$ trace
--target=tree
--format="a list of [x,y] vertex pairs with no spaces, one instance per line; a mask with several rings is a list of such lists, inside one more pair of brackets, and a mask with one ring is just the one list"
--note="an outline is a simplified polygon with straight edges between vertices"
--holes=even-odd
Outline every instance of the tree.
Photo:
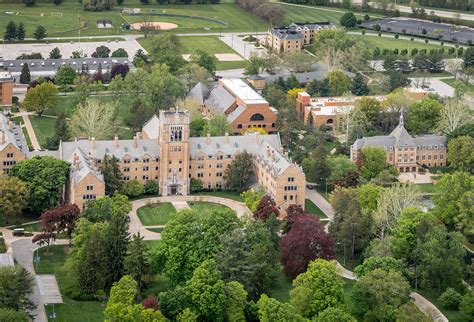
[[10,217],[14,217],[21,214],[23,209],[27,206],[29,198],[29,191],[27,185],[19,179],[15,177],[4,176],[0,178],[0,212],[5,218],[7,223],[9,223]]
[[91,223],[109,221],[114,216],[125,216],[130,212],[132,208],[131,203],[126,196],[117,193],[112,196],[104,196],[88,202],[85,209],[81,212],[81,217],[87,218]]
[[470,173],[472,176],[474,173],[474,138],[469,136],[460,136],[460,137],[450,140],[448,146],[448,150],[447,157],[451,167],[457,171],[462,171]]
[[175,72],[181,67],[185,64],[185,62],[180,53],[181,53],[182,45],[180,41],[178,36],[170,33],[164,33],[153,37],[151,40],[150,50],[148,50],[150,56],[155,64],[166,64],[171,72]]
[[116,50],[112,52],[111,57],[125,57],[123,58],[129,57],[129,56],[125,49],[121,48],[120,48],[116,49]]
[[244,311],[246,303],[247,297],[247,293],[244,288],[241,284],[235,281],[231,281],[225,285],[224,290],[227,298],[226,317],[227,321],[245,321],[245,313]]
[[96,100],[87,100],[86,103],[77,107],[75,112],[70,121],[71,131],[75,137],[85,137],[94,138],[98,140],[103,139],[110,138],[114,132],[115,112],[115,105],[110,102],[103,102]]
[[16,37],[19,41],[23,41],[25,37],[26,31],[25,26],[23,22],[20,22],[16,31]]
[[130,69],[128,65],[129,64],[122,64],[116,63],[118,64],[114,64],[111,71],[111,77],[112,79],[116,77],[117,76],[119,76],[123,78],[126,76]]
[[213,56],[202,50],[196,50],[190,57],[190,62],[198,65],[205,69],[213,76],[216,70],[216,66],[217,58]]
[[105,320],[110,321],[153,321],[164,322],[168,320],[163,316],[159,310],[154,310],[149,308],[145,308],[140,304],[134,304],[137,291],[136,288],[137,283],[128,275],[124,275],[111,289],[110,296],[104,311]]
[[462,295],[457,292],[452,288],[447,288],[445,292],[441,294],[438,300],[440,304],[443,308],[454,310],[458,310],[459,308],[460,303],[462,300]]
[[61,141],[67,141],[70,137],[69,129],[65,114],[64,112],[61,112],[58,116],[55,122],[54,131],[54,136],[48,138],[46,143],[44,147],[48,149],[53,149],[53,150],[58,148]]
[[322,259],[317,259],[309,263],[307,271],[297,276],[293,283],[293,288],[290,292],[290,302],[301,315],[308,318],[312,317],[329,307],[334,307],[338,306],[344,302],[344,292],[343,288],[344,284],[338,273],[338,270],[335,264]]
[[141,287],[143,284],[143,277],[151,271],[151,266],[148,259],[148,248],[145,243],[143,237],[142,238],[138,232],[138,235],[134,235],[128,244],[126,257],[124,259],[124,264],[125,272],[133,278],[137,283],[138,293],[140,293]]
[[234,189],[240,192],[245,191],[249,187],[254,174],[253,167],[253,162],[252,155],[245,151],[236,156],[229,165],[226,169],[224,175],[224,179],[226,183],[226,187],[230,189]]
[[17,265],[14,268],[8,266],[0,267],[0,288],[3,292],[0,292],[0,303],[2,303],[2,309],[10,309],[18,311],[28,311],[37,307],[30,298],[33,292],[33,287],[34,279],[28,271],[23,266]]
[[314,62],[314,58],[311,56],[299,51],[296,52],[287,54],[283,56],[283,61],[285,66],[289,68],[290,70],[298,73],[311,71],[315,68],[313,66]]
[[256,208],[254,213],[254,217],[255,219],[259,219],[264,222],[268,220],[271,215],[276,215],[274,216],[278,217],[280,213],[277,207],[275,202],[270,196],[266,195],[264,195],[258,204]]
[[30,70],[27,63],[23,63],[23,64],[20,76],[20,83],[23,84],[29,84],[31,80],[31,77]]
[[311,261],[317,258],[330,259],[334,258],[334,240],[325,232],[324,227],[315,216],[307,214],[302,214],[287,220],[292,227],[282,238],[280,242],[281,256],[281,261],[284,267],[285,274],[290,278],[294,278],[305,271]]
[[398,308],[409,301],[410,286],[406,280],[400,273],[392,271],[387,271],[377,268],[361,278],[354,286],[350,294],[350,302],[349,304],[351,312],[357,317],[361,319],[371,319],[382,321],[394,320],[398,312]]
[[437,184],[440,190],[439,194],[436,194],[433,199],[436,205],[434,211],[438,218],[442,220],[447,226],[453,226],[458,230],[464,232],[470,232],[474,230],[472,217],[474,216],[472,204],[472,192],[474,188],[474,176],[464,172],[454,172],[456,173],[443,175]]
[[137,197],[143,194],[144,192],[144,188],[142,184],[137,180],[132,180],[125,182],[122,186],[121,193],[129,197]]
[[471,290],[465,294],[460,304],[460,311],[465,319],[469,321],[470,320],[474,319],[474,291],[472,290]]
[[15,39],[17,35],[16,26],[14,21],[9,21],[7,25],[6,26],[4,34],[4,40],[10,41],[10,42]]
[[258,190],[251,189],[244,191],[240,194],[241,198],[244,202],[247,207],[254,213],[256,210],[258,205],[265,194],[265,190],[262,188],[256,189]]
[[421,247],[420,255],[421,259],[420,269],[422,273],[424,284],[432,287],[436,287],[439,295],[448,287],[459,288],[462,284],[464,268],[464,263],[463,259],[465,252],[463,245],[463,236],[458,232],[447,232],[446,228],[442,226],[436,226],[427,233],[425,242]]
[[80,210],[75,204],[65,204],[67,205],[62,205],[50,210],[43,212],[40,217],[40,223],[42,231],[47,235],[49,234],[52,236],[47,236],[49,240],[51,238],[55,239],[57,235],[61,233],[65,233],[70,243],[72,238],[72,234],[75,228],[77,219],[79,218]]
[[103,45],[97,47],[94,53],[92,53],[91,57],[98,58],[108,58],[111,50],[107,47]]
[[362,264],[357,266],[354,271],[357,277],[361,278],[376,269],[381,269],[385,271],[392,271],[400,273],[404,276],[405,267],[401,260],[395,259],[396,258],[385,256],[387,257],[370,257],[366,258]]
[[327,77],[329,82],[330,94],[332,96],[341,96],[350,90],[351,81],[349,77],[341,71],[339,70],[335,70],[329,73],[328,73]]
[[267,295],[263,294],[260,298],[257,303],[258,309],[258,315],[259,321],[263,322],[282,321],[287,321],[302,322],[306,320],[303,317],[297,313],[296,309],[289,303],[282,303],[272,298],[269,298]]
[[211,75],[206,69],[195,63],[191,63],[185,65],[179,69],[178,73],[180,76],[184,85],[188,91],[192,89],[195,85],[201,82],[205,84],[209,82]]
[[387,167],[386,156],[385,151],[378,147],[366,147],[362,149],[362,164],[360,167],[360,172],[361,176],[367,180],[377,177],[380,173],[383,170]]
[[30,159],[19,162],[12,168],[12,175],[18,178],[27,184],[30,192],[29,206],[34,212],[39,212],[56,207],[60,202],[62,194],[62,190],[66,182],[66,179],[69,173],[69,165],[67,162],[47,156],[41,157],[37,156]]
[[105,187],[105,191],[106,195],[112,195],[117,192],[121,191],[123,183],[122,180],[122,174],[119,167],[118,160],[115,156],[110,156],[105,154],[102,161],[100,165],[100,170],[104,177]]
[[315,150],[313,154],[313,159],[312,168],[310,172],[312,175],[316,183],[320,185],[325,185],[326,181],[330,176],[330,168],[328,164],[327,157],[328,154],[324,145],[320,144]]
[[464,51],[463,58],[464,68],[469,68],[474,67],[474,50],[472,47],[468,47],[466,51]]
[[[153,260],[154,266],[167,276],[173,284],[179,284],[189,279],[192,275],[194,270],[204,261],[213,257],[215,253],[220,246],[219,238],[228,233],[234,228],[237,222],[236,213],[230,210],[220,211],[215,211],[208,214],[203,214],[188,210],[179,212],[175,217],[168,222],[166,228],[161,234],[162,240],[157,252],[153,256]],[[182,309],[176,313],[181,313]]]
[[345,156],[341,155],[333,156],[327,158],[327,162],[329,169],[330,177],[329,175],[329,180],[332,182],[339,179],[344,178],[350,173],[357,172],[357,165]]
[[343,14],[340,19],[340,23],[343,27],[350,28],[355,27],[357,23],[357,19],[354,14],[355,13],[350,12],[346,12],[348,13]]
[[52,59],[60,59],[62,56],[58,47],[54,47],[56,48],[52,49],[49,55],[49,58]]
[[354,318],[347,312],[343,309],[339,307],[328,307],[328,308],[318,314],[317,318],[314,320],[317,322],[332,322],[336,321],[343,322],[356,322],[356,319]]
[[357,96],[364,96],[369,94],[369,89],[367,83],[367,82],[361,73],[357,73],[355,77],[352,80],[351,86],[350,89],[351,93]]
[[40,40],[45,38],[47,35],[45,27],[38,25],[35,30],[33,35],[36,40]]
[[73,85],[76,78],[76,72],[74,68],[70,66],[66,65],[67,66],[61,66],[57,71],[55,77],[56,84],[60,86],[69,85]]
[[44,112],[53,107],[57,104],[58,98],[58,91],[55,85],[51,82],[45,82],[27,91],[25,98],[23,102],[23,106],[29,111],[35,111],[40,118]]
[[443,133],[449,134],[453,132],[457,129],[461,128],[466,125],[472,120],[472,116],[471,111],[467,102],[462,100],[451,99],[446,101],[440,112],[440,115],[438,127]]
[[440,118],[440,113],[443,107],[440,103],[432,99],[427,99],[420,101],[413,104],[408,108],[408,119],[407,126],[409,131],[414,134],[424,134],[433,133],[437,126]]
[[18,311],[13,309],[1,308],[0,311],[0,320],[3,321],[11,321],[22,322],[26,322],[30,321],[30,319],[26,311]]
[[234,281],[241,283],[252,300],[257,300],[261,294],[268,291],[279,271],[277,252],[271,239],[271,233],[264,223],[260,221],[249,221],[244,222],[226,234],[220,237],[221,246],[218,250],[215,256],[219,271],[222,272],[223,280],[227,282]]

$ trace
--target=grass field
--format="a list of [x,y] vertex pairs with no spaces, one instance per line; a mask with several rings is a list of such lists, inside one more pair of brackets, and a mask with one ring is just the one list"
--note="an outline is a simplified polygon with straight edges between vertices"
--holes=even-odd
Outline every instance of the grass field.
[[311,200],[307,199],[305,201],[305,211],[309,213],[309,214],[313,214],[317,216],[319,218],[327,218],[327,217],[320,208],[317,207]]
[[197,212],[201,214],[208,214],[215,211],[222,210],[229,210],[230,208],[224,205],[208,202],[188,202],[189,207]]
[[[474,85],[469,83],[464,82],[464,85],[465,83],[467,89],[467,93],[471,93],[469,94],[474,95]],[[453,77],[452,79],[442,79],[443,82],[451,86],[455,86],[454,85],[456,81]]]
[[[37,4],[31,8],[21,4],[4,3],[0,4],[0,29],[3,30],[10,19],[16,23],[22,22],[26,25],[26,37],[32,37],[36,26],[41,25],[45,27],[48,33],[48,37],[65,37],[78,36],[78,31],[81,27],[81,36],[101,36],[105,35],[118,36],[131,33],[140,34],[140,31],[120,30],[121,25],[126,22],[137,22],[143,19],[139,16],[121,15],[121,7],[115,7],[112,11],[96,12],[84,11],[81,5],[75,0],[65,0],[58,7],[53,4]],[[188,33],[199,32],[215,32],[219,28],[226,32],[235,31],[252,31],[256,29],[264,32],[267,28],[267,24],[261,20],[246,12],[230,2],[213,5],[160,5],[152,2],[148,5],[144,5],[135,0],[126,3],[126,7],[139,8],[145,13],[162,13],[188,16],[190,17],[174,17],[152,16],[154,21],[174,22],[178,24],[178,28],[174,29],[173,32]],[[96,21],[100,19],[112,20],[113,28],[107,29],[96,28]],[[224,22],[225,26],[209,20],[195,19],[190,16],[203,17]],[[202,28],[212,28],[207,31]],[[10,11],[14,14],[6,14]]]
[[12,230],[16,228],[24,228],[26,232],[37,232],[41,231],[40,225],[38,221],[37,223],[27,224],[13,226],[11,229]]
[[387,48],[392,50],[396,49],[401,50],[406,48],[410,54],[411,49],[417,48],[418,50],[425,49],[429,50],[432,49],[439,49],[444,47],[434,44],[417,42],[404,39],[387,38],[385,37],[371,36],[367,35],[349,35],[359,41],[361,41],[371,50],[377,47],[381,49]]
[[[67,251],[67,247],[63,245],[54,245],[49,248],[52,255],[45,255],[46,247],[40,249],[39,254],[41,259],[39,263],[37,264],[36,273],[41,274],[53,274],[55,275],[63,298],[64,304],[56,304],[54,308],[56,315],[56,321],[78,322],[87,321],[103,321],[104,319],[102,312],[103,311],[103,307],[99,301],[76,301],[66,296],[64,291],[67,285],[67,274],[62,268],[66,260]],[[52,306],[48,305],[46,308],[48,314],[52,312]]]
[[439,187],[431,183],[427,183],[425,184],[418,184],[416,185],[420,190],[423,193],[429,194],[438,193],[439,191]]
[[52,137],[54,134],[54,127],[56,120],[55,118],[45,117],[39,117],[35,115],[30,115],[29,117],[39,143],[42,147],[45,143],[46,145],[47,138]]
[[203,195],[219,197],[235,200],[241,202],[243,201],[241,197],[239,192],[230,190],[218,190],[216,191],[204,191],[200,192],[192,193],[192,195]]
[[164,203],[160,203],[142,207],[137,210],[137,214],[141,221],[143,225],[147,226],[158,225],[165,225],[171,218],[171,217],[177,213],[173,205],[169,201]]
[[159,227],[157,228],[147,228],[147,230],[153,232],[157,233],[161,233],[162,232],[164,228]]
[[345,13],[344,9],[332,8],[325,7],[311,6],[311,8],[306,7],[294,6],[290,5],[278,4],[279,8],[280,7],[286,12],[283,23],[286,25],[295,22],[304,22],[308,21],[315,22],[322,22],[329,21],[339,26],[340,17]]

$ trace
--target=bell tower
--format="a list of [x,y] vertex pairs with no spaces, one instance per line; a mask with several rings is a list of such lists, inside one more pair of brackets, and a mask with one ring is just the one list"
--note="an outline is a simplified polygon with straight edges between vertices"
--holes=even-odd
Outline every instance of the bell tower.
[[188,111],[180,111],[173,109],[164,111],[160,111],[159,116],[158,143],[160,146],[160,168],[159,185],[160,191],[163,196],[172,195],[187,195],[189,191],[189,153],[190,119]]

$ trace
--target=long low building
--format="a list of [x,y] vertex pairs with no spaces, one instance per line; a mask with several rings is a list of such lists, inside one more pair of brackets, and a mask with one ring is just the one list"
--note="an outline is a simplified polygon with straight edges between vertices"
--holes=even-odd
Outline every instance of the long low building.
[[0,69],[6,69],[11,73],[14,82],[19,82],[22,69],[24,64],[27,64],[30,70],[31,80],[35,80],[40,77],[54,77],[58,69],[62,66],[70,66],[74,68],[79,72],[86,67],[91,75],[96,72],[100,65],[103,73],[110,71],[114,64],[128,64],[131,70],[135,68],[132,62],[127,58],[112,58],[79,58],[75,59],[71,58],[63,59],[37,59],[15,60],[0,60]]
[[101,163],[105,155],[115,156],[119,161],[123,181],[136,180],[143,184],[150,180],[157,182],[161,195],[187,195],[190,191],[190,182],[192,178],[201,180],[205,189],[225,189],[224,173],[226,169],[239,153],[246,151],[253,156],[254,171],[258,182],[275,201],[278,207],[283,210],[293,203],[304,207],[305,195],[305,175],[301,167],[291,162],[281,147],[279,134],[262,135],[258,133],[240,136],[227,135],[220,137],[190,137],[189,114],[185,112],[172,110],[160,112],[159,117],[155,116],[146,123],[141,132],[137,133],[132,140],[113,140],[97,141],[93,138],[61,143],[58,151],[28,152],[19,126],[12,125],[4,115],[0,115],[0,143],[0,157],[4,160],[3,169],[7,174],[12,166],[22,160],[39,155],[46,155],[70,162],[71,170],[65,191],[66,201],[82,207],[86,201],[95,199],[105,194],[105,182],[100,170]]

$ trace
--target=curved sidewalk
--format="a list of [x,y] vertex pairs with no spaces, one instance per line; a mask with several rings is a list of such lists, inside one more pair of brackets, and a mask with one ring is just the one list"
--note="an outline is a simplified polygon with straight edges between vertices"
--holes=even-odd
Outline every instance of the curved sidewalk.
[[166,202],[209,202],[224,205],[230,208],[236,212],[238,217],[242,217],[251,212],[249,208],[244,203],[229,199],[220,197],[200,195],[198,196],[171,196],[148,198],[137,200],[132,202],[132,209],[130,213],[129,212],[130,220],[129,233],[134,234],[140,233],[145,240],[156,240],[161,239],[161,234],[150,231],[146,228],[152,228],[142,224],[137,214],[138,209],[151,203]]

